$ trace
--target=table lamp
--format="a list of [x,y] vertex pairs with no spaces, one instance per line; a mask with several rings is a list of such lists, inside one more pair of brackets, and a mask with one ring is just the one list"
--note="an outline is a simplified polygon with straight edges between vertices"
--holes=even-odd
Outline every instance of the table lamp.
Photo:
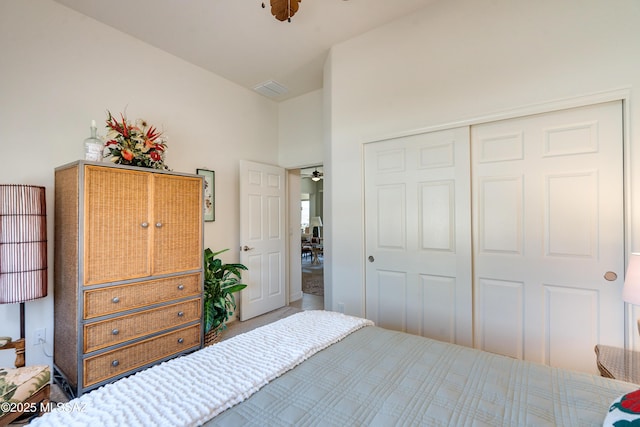
[[[310,225],[314,237],[321,237],[320,232],[320,228],[323,226],[322,221],[320,216],[313,216],[315,217],[311,217],[309,225]],[[318,231],[316,233],[316,227],[318,227]]]

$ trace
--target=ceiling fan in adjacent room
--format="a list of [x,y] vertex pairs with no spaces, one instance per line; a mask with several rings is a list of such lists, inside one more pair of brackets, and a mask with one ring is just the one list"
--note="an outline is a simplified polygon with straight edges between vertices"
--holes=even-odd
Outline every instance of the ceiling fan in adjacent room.
[[301,171],[301,177],[304,178],[309,178],[313,181],[316,182],[322,179],[324,174],[323,175],[322,167],[313,167],[315,168],[311,168],[303,169]]

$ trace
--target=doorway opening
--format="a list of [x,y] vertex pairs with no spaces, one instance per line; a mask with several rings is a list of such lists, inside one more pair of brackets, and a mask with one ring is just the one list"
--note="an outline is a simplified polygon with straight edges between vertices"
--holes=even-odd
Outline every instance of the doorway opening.
[[309,300],[317,300],[323,303],[324,299],[324,252],[322,227],[323,211],[323,169],[322,165],[300,169],[300,208],[301,252],[302,286],[303,298]]

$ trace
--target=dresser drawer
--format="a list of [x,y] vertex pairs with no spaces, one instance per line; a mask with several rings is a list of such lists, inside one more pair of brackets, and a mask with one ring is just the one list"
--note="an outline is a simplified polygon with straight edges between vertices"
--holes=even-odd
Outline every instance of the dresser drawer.
[[84,326],[84,354],[113,345],[194,321],[200,319],[202,303],[201,298],[161,307],[90,324]]
[[200,345],[200,325],[198,324],[152,338],[92,357],[87,358],[83,361],[84,369],[84,377],[83,386],[87,387],[100,382],[135,369],[196,346]]
[[84,319],[88,319],[173,300],[180,298],[201,294],[201,275],[197,273],[186,275],[134,283],[84,291]]

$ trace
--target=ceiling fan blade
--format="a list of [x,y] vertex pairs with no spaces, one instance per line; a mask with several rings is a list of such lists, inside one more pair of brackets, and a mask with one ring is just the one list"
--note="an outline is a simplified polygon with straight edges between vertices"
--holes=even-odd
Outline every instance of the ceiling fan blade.
[[274,17],[280,21],[284,21],[294,16],[299,8],[299,2],[302,0],[270,0],[271,8],[271,12]]

